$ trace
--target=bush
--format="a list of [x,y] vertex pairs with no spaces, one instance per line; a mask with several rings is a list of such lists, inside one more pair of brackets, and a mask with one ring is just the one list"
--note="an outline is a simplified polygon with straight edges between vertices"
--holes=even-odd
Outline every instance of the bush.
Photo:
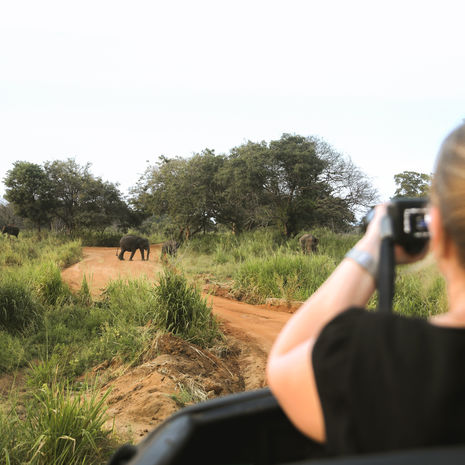
[[4,331],[0,331],[0,372],[8,372],[24,364],[25,360],[25,350],[23,341],[19,338]]
[[261,259],[249,259],[240,266],[234,277],[234,291],[248,301],[255,303],[263,303],[267,297],[283,298],[289,300],[305,300],[323,283],[334,269],[336,264],[332,258],[325,255],[316,255],[307,256],[278,253],[272,256]]
[[68,286],[62,281],[60,270],[56,264],[50,262],[46,262],[34,268],[33,275],[33,280],[35,291],[43,304],[50,306],[61,305],[71,299],[71,292]]
[[44,385],[35,396],[27,411],[26,420],[27,436],[30,442],[30,464],[69,465],[86,463],[103,463],[106,457],[111,431],[105,430],[104,425],[106,419],[106,409],[104,405],[108,392],[99,399],[98,391],[91,388],[88,388],[81,392],[72,391],[69,386],[58,383],[51,387]]
[[114,322],[119,321],[127,325],[128,324],[142,326],[146,324],[155,317],[155,312],[156,305],[154,296],[152,290],[154,285],[144,277],[139,279],[127,280],[118,279],[110,282],[106,287],[102,295],[103,299],[102,305],[105,309],[109,316],[109,321]]
[[11,334],[15,334],[23,332],[32,325],[36,325],[40,320],[44,312],[44,308],[33,294],[31,287],[25,279],[23,275],[16,276],[11,273],[4,273],[0,281],[0,327]]
[[164,274],[160,277],[159,284],[154,290],[156,307],[157,311],[156,316],[156,322],[158,327],[204,347],[212,343],[219,334],[217,324],[206,301],[195,287],[188,284],[185,277],[171,270],[165,269]]
[[446,311],[447,307],[447,302],[444,277],[439,273],[435,266],[429,265],[416,264],[399,269],[397,276],[395,286],[395,293],[393,301],[393,310],[403,315],[427,318],[433,315]]

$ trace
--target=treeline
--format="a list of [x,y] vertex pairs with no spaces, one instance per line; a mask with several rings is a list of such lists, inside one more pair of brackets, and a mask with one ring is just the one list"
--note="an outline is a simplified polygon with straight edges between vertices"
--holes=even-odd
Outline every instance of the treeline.
[[161,158],[157,164],[148,168],[132,191],[132,204],[138,210],[162,217],[168,217],[180,236],[187,238],[199,232],[203,232],[223,226],[235,233],[264,226],[277,226],[286,237],[291,237],[303,229],[326,225],[333,230],[346,230],[354,224],[356,213],[367,209],[375,203],[377,194],[367,177],[351,162],[322,140],[313,137],[285,134],[278,140],[258,143],[248,142],[232,149],[228,155],[218,155],[212,150],[207,149],[189,158]]
[[361,170],[320,138],[284,134],[279,140],[256,143],[250,141],[230,150],[229,154],[216,154],[213,150],[207,149],[188,158],[179,157],[169,158],[161,156],[158,162],[148,168],[131,191],[128,199],[124,199],[116,185],[93,176],[90,172],[90,165],[80,166],[73,160],[46,162],[42,165],[21,161],[16,162],[5,178],[6,192],[5,198],[14,208],[16,214],[31,221],[38,230],[45,225],[70,231],[82,228],[102,230],[111,225],[121,230],[139,226],[143,220],[150,217],[153,224],[164,227],[165,234],[186,239],[200,232],[226,228],[236,233],[265,226],[275,226],[288,238],[302,230],[324,225],[335,231],[343,231],[353,226],[357,213],[366,210],[376,202],[377,193]]
[[[40,231],[42,227],[70,232],[84,228],[100,231],[111,225],[116,225],[122,229],[138,225],[142,220],[142,215],[130,208],[124,199],[116,184],[104,181],[90,173],[90,164],[83,166],[78,165],[72,158],[65,161],[44,162],[43,166],[25,161],[17,161],[11,170],[7,172],[4,182],[7,188],[4,198],[13,206],[15,214],[27,220]],[[3,207],[3,213],[7,213],[7,208]]]

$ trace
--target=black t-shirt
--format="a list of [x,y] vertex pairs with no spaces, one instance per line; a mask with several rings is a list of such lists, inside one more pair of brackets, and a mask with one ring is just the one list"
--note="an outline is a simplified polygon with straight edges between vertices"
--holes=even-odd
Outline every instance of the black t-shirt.
[[439,445],[465,443],[465,329],[439,327],[422,320],[352,308],[335,317],[327,324],[316,341],[312,354],[314,370],[325,421],[328,451],[334,454],[348,454],[373,452]]

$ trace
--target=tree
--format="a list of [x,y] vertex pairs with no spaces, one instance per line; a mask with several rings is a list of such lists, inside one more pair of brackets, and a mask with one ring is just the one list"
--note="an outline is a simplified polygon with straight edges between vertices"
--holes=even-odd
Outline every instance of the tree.
[[375,204],[378,200],[378,193],[367,177],[352,161],[349,157],[345,157],[334,149],[326,142],[320,139],[313,138],[317,148],[318,157],[326,161],[326,166],[320,179],[325,182],[329,188],[331,197],[341,200],[345,206],[354,214],[359,214],[364,212]]
[[234,233],[239,233],[244,230],[267,225],[271,222],[269,208],[265,200],[266,193],[264,187],[267,181],[267,170],[266,166],[268,155],[268,145],[264,142],[256,143],[248,142],[231,150],[229,157],[226,157],[217,174],[217,182],[220,187],[218,195],[216,214],[216,221],[226,226]]
[[216,175],[223,161],[223,157],[215,155],[214,151],[206,149],[200,154],[196,154],[189,159],[185,159],[178,157],[170,159],[162,156],[156,165],[148,168],[132,192],[132,204],[137,208],[156,215],[168,215],[178,230],[178,235],[187,239],[201,231],[205,231],[213,226],[218,206],[219,187],[216,180]]
[[293,236],[301,229],[315,220],[314,210],[320,198],[327,196],[327,190],[324,182],[319,179],[326,167],[326,162],[317,156],[316,145],[312,139],[284,133],[280,140],[270,141],[267,162],[267,180],[265,187],[272,216],[276,224],[281,227],[287,237]]
[[395,198],[406,197],[414,198],[419,197],[428,197],[432,176],[430,175],[413,171],[404,171],[393,176],[397,188],[394,194]]
[[54,213],[63,223],[69,232],[78,228],[93,228],[101,230],[110,225],[116,220],[127,221],[128,217],[127,207],[116,185],[108,182],[104,182],[101,178],[95,178],[90,172],[90,163],[80,167],[73,158],[63,161],[46,162],[44,168],[52,188],[52,192],[56,203]]
[[43,168],[39,165],[33,163],[21,161],[14,162],[13,169],[8,171],[4,181],[7,187],[5,197],[5,199],[12,204],[17,215],[30,220],[37,228],[39,233],[43,224],[49,224],[56,206],[56,202],[52,192],[52,186],[48,177]]
[[330,226],[334,229],[345,229],[354,222],[356,210],[373,204],[376,193],[369,181],[353,163],[336,152],[327,144],[315,138],[284,134],[279,140],[256,143],[250,141],[232,149],[229,155],[218,155],[208,149],[187,159],[162,157],[155,167],[149,167],[133,191],[132,203],[138,208],[152,214],[169,216],[179,229],[189,235],[206,230],[216,224],[223,224],[235,232],[274,224],[289,238],[302,229],[322,225]]

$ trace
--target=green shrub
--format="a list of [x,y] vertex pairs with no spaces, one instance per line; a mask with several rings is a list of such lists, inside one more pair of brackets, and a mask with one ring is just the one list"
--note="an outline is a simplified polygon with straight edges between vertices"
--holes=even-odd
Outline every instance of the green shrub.
[[149,347],[154,336],[155,329],[151,327],[139,327],[132,325],[122,324],[112,325],[105,323],[101,329],[101,334],[98,340],[94,340],[89,350],[86,355],[96,361],[110,360],[116,358],[123,362],[132,364],[137,363]]
[[58,381],[62,381],[65,379],[63,371],[63,365],[60,364],[60,357],[55,353],[49,358],[42,360],[37,363],[30,363],[26,378],[26,383],[28,387],[35,389],[40,389],[43,385],[51,386]]
[[260,259],[249,259],[240,266],[234,277],[234,289],[237,294],[254,303],[263,303],[267,297],[283,298],[290,300],[305,300],[323,283],[334,269],[336,264],[332,258],[325,255],[314,254],[310,256],[293,255],[278,253],[269,257]]
[[424,266],[419,264],[398,269],[395,287],[395,292],[393,302],[393,310],[401,314],[425,318],[444,312],[447,308],[447,302],[445,286],[445,281],[438,271],[435,266]]
[[0,406],[0,463],[8,465],[11,464],[18,465],[27,463],[27,454],[25,444],[25,439],[19,435],[24,431],[23,421],[18,416],[15,399],[9,398],[6,406],[4,402]]
[[0,331],[0,372],[7,372],[13,370],[13,369],[23,365],[25,361],[25,350],[23,341],[19,337],[12,335],[5,331]]
[[108,392],[100,398],[96,389],[88,388],[79,392],[72,391],[69,386],[58,383],[51,387],[44,385],[34,396],[34,400],[29,406],[26,417],[26,426],[30,449],[30,465],[68,465],[88,463],[105,463],[111,431],[105,429],[104,424],[107,418],[105,403]]
[[60,305],[71,299],[71,292],[68,286],[62,281],[60,270],[56,264],[49,262],[45,262],[35,267],[33,271],[33,280],[35,291],[43,304],[51,306]]
[[75,233],[73,236],[80,240],[84,246],[112,247],[119,247],[119,243],[121,238],[124,234],[120,232],[114,231],[101,231],[83,230]]
[[102,305],[109,316],[109,321],[115,322],[120,320],[126,324],[131,324],[141,326],[146,324],[154,318],[156,305],[154,296],[152,290],[154,284],[144,277],[139,279],[125,280],[120,279],[111,281],[106,287],[102,295],[103,299]]
[[4,273],[0,280],[0,328],[12,334],[23,332],[32,325],[36,325],[40,320],[44,311],[43,307],[34,295],[31,287],[21,274],[17,276],[12,273]]
[[219,334],[217,324],[209,306],[198,290],[193,286],[188,284],[185,277],[171,270],[165,269],[164,274],[160,276],[159,285],[154,290],[156,307],[157,311],[155,320],[158,327],[181,337],[186,340],[193,342],[202,346],[208,346]]

